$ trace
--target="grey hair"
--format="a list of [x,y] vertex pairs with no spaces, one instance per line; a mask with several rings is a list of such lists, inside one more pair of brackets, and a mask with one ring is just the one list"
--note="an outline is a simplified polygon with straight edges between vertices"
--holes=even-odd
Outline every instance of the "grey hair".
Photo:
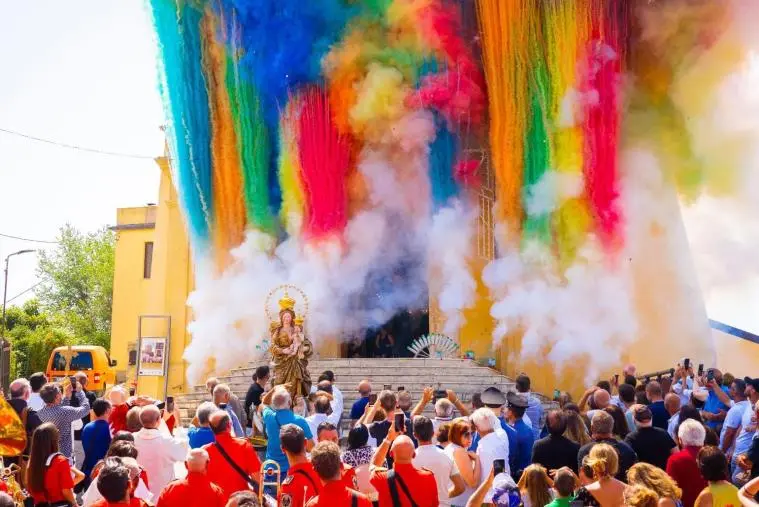
[[231,390],[227,384],[220,383],[216,385],[213,389],[213,396],[215,401],[224,397],[229,397],[231,394]]
[[485,431],[494,430],[499,427],[499,423],[498,419],[492,411],[488,408],[483,407],[483,408],[478,409],[472,414],[471,419],[478,431]]
[[690,446],[700,447],[704,445],[706,435],[706,431],[703,424],[693,419],[687,419],[681,423],[678,429],[678,435],[680,442],[683,447]]
[[27,392],[31,393],[31,385],[29,381],[25,378],[20,378],[15,380],[11,383],[9,387],[11,398],[22,398]]
[[593,416],[591,422],[591,433],[600,435],[611,434],[614,426],[614,420],[612,416],[603,410],[597,410]]
[[211,402],[203,402],[197,407],[196,412],[196,416],[199,422],[203,426],[207,426],[209,423],[210,417],[214,412],[218,410],[217,406]]
[[444,418],[448,418],[452,417],[454,409],[453,403],[449,400],[445,398],[440,398],[435,404],[435,413],[437,417]]
[[277,387],[275,392],[272,398],[272,405],[275,410],[278,410],[290,408],[291,402],[291,395],[285,388],[281,387]]
[[133,480],[140,476],[141,468],[136,459],[129,457],[122,457],[121,460],[122,465],[126,467],[129,471],[129,475],[131,480]]

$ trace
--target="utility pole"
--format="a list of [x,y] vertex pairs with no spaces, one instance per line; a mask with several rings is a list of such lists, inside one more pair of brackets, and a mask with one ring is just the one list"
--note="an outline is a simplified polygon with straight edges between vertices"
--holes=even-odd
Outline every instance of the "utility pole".
[[6,376],[9,376],[10,354],[10,346],[8,346],[8,352],[6,355],[6,345],[5,334],[7,326],[6,318],[7,294],[9,267],[9,261],[12,256],[20,255],[37,251],[33,249],[25,249],[9,254],[5,259],[5,267],[4,272],[5,276],[4,283],[2,316],[2,322],[0,325],[0,385],[4,390],[7,386],[7,381]]

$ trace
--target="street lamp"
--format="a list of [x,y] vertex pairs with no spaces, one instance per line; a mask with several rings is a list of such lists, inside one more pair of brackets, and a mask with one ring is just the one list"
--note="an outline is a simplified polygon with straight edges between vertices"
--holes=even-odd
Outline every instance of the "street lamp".
[[3,299],[2,318],[0,337],[0,385],[5,386],[5,376],[8,372],[4,371],[6,362],[5,349],[6,314],[7,288],[8,284],[9,262],[10,258],[17,255],[36,252],[34,249],[25,249],[9,254],[5,259],[5,274]]

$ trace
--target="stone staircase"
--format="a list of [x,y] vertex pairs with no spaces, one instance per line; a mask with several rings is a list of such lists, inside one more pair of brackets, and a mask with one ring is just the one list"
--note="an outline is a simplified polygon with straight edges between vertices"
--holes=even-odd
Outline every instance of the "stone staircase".
[[[358,383],[365,378],[371,382],[374,393],[378,393],[388,384],[394,392],[401,386],[411,393],[414,404],[420,399],[424,388],[430,386],[436,389],[452,389],[464,403],[468,403],[474,393],[482,392],[487,387],[494,386],[505,392],[514,389],[514,382],[493,369],[478,365],[474,361],[463,359],[337,359],[317,359],[309,362],[309,368],[314,384],[322,371],[331,370],[335,375],[335,383],[344,395],[344,422],[349,422],[349,413],[352,405],[359,397],[357,390]],[[252,375],[255,369],[260,363],[252,363],[245,367],[235,369],[225,375],[217,376],[220,382],[228,384],[234,393],[242,400],[252,382]],[[191,420],[199,403],[210,398],[203,386],[195,386],[192,392],[175,397],[184,422]],[[425,414],[432,414],[433,410],[431,404],[425,410]]]

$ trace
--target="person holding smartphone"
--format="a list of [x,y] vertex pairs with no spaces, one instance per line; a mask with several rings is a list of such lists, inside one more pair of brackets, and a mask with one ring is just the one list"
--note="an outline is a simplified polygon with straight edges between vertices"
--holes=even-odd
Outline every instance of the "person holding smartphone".
[[[390,505],[428,507],[436,507],[440,505],[435,475],[430,471],[417,468],[413,463],[415,455],[414,443],[409,437],[396,430],[394,418],[382,443],[378,448],[373,461],[376,468],[372,473],[370,481],[372,485],[378,492],[379,505]],[[389,452],[393,462],[392,470],[382,467]]]

